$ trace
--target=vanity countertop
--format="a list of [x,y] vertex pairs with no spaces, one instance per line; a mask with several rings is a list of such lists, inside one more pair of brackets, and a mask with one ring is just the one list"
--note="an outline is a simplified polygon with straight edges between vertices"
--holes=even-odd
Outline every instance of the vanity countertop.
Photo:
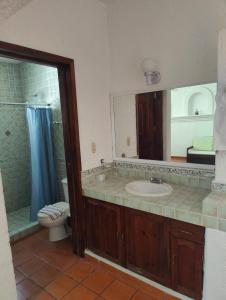
[[173,188],[171,195],[160,197],[145,197],[133,195],[125,191],[125,186],[127,183],[137,179],[136,177],[132,178],[121,176],[108,175],[106,181],[99,183],[95,182],[91,183],[83,183],[83,195],[89,197],[116,204],[123,206],[140,210],[186,222],[212,228],[216,226],[213,223],[212,216],[204,215],[203,210],[203,200],[212,194],[209,189],[198,188],[174,184],[170,184]]

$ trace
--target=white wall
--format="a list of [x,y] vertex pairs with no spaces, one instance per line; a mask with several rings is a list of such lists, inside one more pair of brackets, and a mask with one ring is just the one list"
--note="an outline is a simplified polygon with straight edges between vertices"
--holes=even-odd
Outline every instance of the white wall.
[[6,300],[16,300],[16,288],[14,273],[13,269],[11,251],[9,241],[8,229],[6,215],[5,205],[2,185],[2,181],[1,174],[0,175],[0,291],[1,295],[0,298]]
[[225,286],[226,278],[226,233],[215,230],[210,229],[206,229],[205,248],[205,259],[204,270],[205,268],[204,278],[203,300],[221,300],[226,299],[226,290]]
[[[220,85],[225,86],[226,86],[226,71],[225,73],[226,67],[226,29],[222,29],[219,34],[218,47],[218,81]],[[216,182],[218,182],[226,184],[226,151],[218,151],[216,157],[216,174],[215,178]]]
[[[109,57],[106,6],[98,0],[34,0],[15,15],[2,24],[0,30],[0,40],[1,40],[69,57],[75,59],[79,118],[82,164],[82,168],[85,169],[99,165],[100,158],[106,159],[107,161],[112,159],[112,147],[110,117],[109,90]],[[91,142],[96,142],[97,150],[96,154],[91,154]]]
[[172,117],[185,117],[189,115],[195,115],[195,111],[198,109],[200,115],[206,115],[213,114],[215,107],[215,99],[217,88],[217,84],[212,82],[211,84],[199,85],[180,88],[172,89],[171,92],[171,113]]
[[[137,157],[137,147],[136,124],[136,108],[135,95],[126,95],[121,97],[114,97],[113,101],[114,119],[115,141],[115,151],[116,157],[122,157],[123,152],[126,157]],[[131,141],[128,145],[128,138]]]
[[226,26],[226,2],[222,0],[189,0],[191,1],[179,0],[113,0],[109,8],[110,40],[112,79],[112,93],[135,91],[147,89],[140,67],[140,63],[145,57],[149,57],[158,61],[162,77],[160,84],[151,88],[153,89],[164,90],[175,87],[209,82],[213,82],[217,80],[217,38],[218,32],[222,27]]

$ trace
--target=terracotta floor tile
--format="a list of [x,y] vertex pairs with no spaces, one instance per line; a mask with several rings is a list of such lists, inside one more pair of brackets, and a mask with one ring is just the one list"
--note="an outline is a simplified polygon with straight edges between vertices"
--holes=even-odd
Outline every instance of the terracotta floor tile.
[[23,243],[17,243],[19,242],[11,244],[11,248],[12,254],[13,256],[22,251],[26,249]]
[[13,244],[12,245],[12,251],[13,255],[18,252],[24,249],[24,250],[29,251],[33,250],[34,252],[36,249],[36,252],[39,248],[40,247],[44,245],[49,245],[52,243],[47,240],[45,242],[41,237],[41,232],[38,232],[30,236],[18,241]]
[[[13,260],[15,267],[15,274],[17,285],[18,300],[51,300],[55,299],[74,300],[157,300],[179,300],[178,298],[166,294],[160,290],[141,281],[136,278],[118,270],[109,265],[88,256],[82,259],[73,254],[73,250],[71,240],[67,239],[53,243],[49,242],[48,237],[48,230],[43,230],[35,234],[13,244],[12,249]],[[64,271],[64,276],[61,271]]]
[[100,264],[101,262],[101,261],[91,256],[87,255],[85,255],[84,260],[88,262],[95,263],[96,263]]
[[93,291],[98,294],[102,293],[105,288],[111,284],[114,280],[115,279],[113,275],[110,273],[103,270],[98,270],[94,272],[83,281],[83,285]]
[[92,292],[84,287],[83,286],[79,286],[75,288],[63,298],[61,299],[66,300],[93,300],[97,298],[97,295]]
[[35,272],[39,269],[45,265],[45,263],[43,261],[36,257],[33,257],[32,259],[26,262],[17,268],[17,269],[25,275],[28,276]]
[[75,280],[79,282],[80,282],[93,272],[95,270],[95,266],[91,263],[86,262],[82,260],[80,261],[69,268],[65,271],[65,275],[66,274],[71,277]]
[[101,268],[103,268],[102,263],[102,262],[90,256],[86,255],[85,258],[82,259],[85,261],[91,263],[95,266],[96,269]]
[[41,292],[36,294],[29,298],[29,300],[55,300],[55,298],[54,298],[46,292],[45,291],[41,291]]
[[136,290],[136,289],[133,288],[117,280],[116,279],[101,295],[102,297],[107,300],[126,300],[131,299],[131,297],[135,294]]
[[49,241],[49,229],[43,229],[41,230],[35,234],[35,238],[36,237],[40,239],[45,241]]
[[73,280],[69,277],[65,275],[61,275],[52,282],[45,288],[47,292],[56,298],[56,299],[60,299],[64,296],[75,287],[79,284]]
[[141,293],[143,292],[138,291],[132,298],[131,300],[154,300],[156,299],[151,296],[147,294]]
[[17,284],[23,280],[25,279],[25,277],[22,273],[15,269],[14,271],[16,283]]
[[19,252],[14,255],[13,256],[13,261],[14,267],[17,267],[32,259],[34,256],[32,252],[28,250],[24,250]]
[[48,247],[44,246],[43,248],[39,249],[39,251],[35,252],[37,256],[55,267],[61,270],[64,270],[71,266],[75,263],[79,262],[80,258],[73,254],[72,247],[72,245],[70,250],[68,246],[62,246],[62,244],[58,245],[53,244],[55,245],[49,245]]
[[69,237],[70,238],[67,238],[57,242],[56,247],[58,249],[64,250],[63,251],[68,253],[73,254],[72,241],[73,240]]
[[36,284],[30,280],[28,279],[23,280],[25,281],[20,282],[17,286],[18,298],[21,299],[27,299],[33,295],[36,294],[41,291],[41,288]]
[[143,282],[142,282],[138,279],[126,273],[120,271],[119,270],[116,274],[117,279],[119,279],[119,281],[124,282],[126,284],[132,286],[130,287],[134,287],[138,289]]
[[121,273],[122,272],[118,270],[112,266],[107,264],[103,262],[99,262],[101,268],[102,268],[107,271],[112,273],[117,276],[119,274],[117,273]]
[[151,296],[155,299],[160,300],[165,299],[164,296],[165,298],[165,293],[162,291],[152,286],[141,281],[139,283],[139,288],[142,292]]
[[42,287],[44,287],[49,284],[49,283],[55,279],[56,279],[56,277],[60,275],[60,272],[55,268],[49,265],[46,264],[43,266],[38,270],[30,276],[30,280],[31,279],[35,282]]

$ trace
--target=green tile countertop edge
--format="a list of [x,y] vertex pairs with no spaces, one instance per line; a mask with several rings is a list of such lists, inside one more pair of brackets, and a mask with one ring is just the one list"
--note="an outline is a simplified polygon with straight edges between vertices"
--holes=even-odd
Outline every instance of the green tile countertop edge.
[[171,184],[173,191],[170,195],[162,197],[143,197],[130,194],[124,190],[127,183],[138,179],[137,177],[132,178],[124,176],[117,176],[109,174],[104,182],[100,183],[95,181],[83,183],[83,195],[92,198],[135,209],[163,216],[197,225],[219,230],[226,231],[226,193],[222,193],[212,192],[208,189],[184,186],[183,185]]

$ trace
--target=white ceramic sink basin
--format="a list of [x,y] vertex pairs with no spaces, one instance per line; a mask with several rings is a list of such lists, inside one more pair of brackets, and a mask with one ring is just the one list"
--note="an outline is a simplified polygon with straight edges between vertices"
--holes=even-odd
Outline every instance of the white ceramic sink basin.
[[129,183],[125,186],[125,190],[129,193],[140,196],[148,197],[152,196],[159,197],[169,195],[173,190],[173,188],[169,185],[165,183],[159,184],[144,180],[139,180],[141,181],[134,181]]

